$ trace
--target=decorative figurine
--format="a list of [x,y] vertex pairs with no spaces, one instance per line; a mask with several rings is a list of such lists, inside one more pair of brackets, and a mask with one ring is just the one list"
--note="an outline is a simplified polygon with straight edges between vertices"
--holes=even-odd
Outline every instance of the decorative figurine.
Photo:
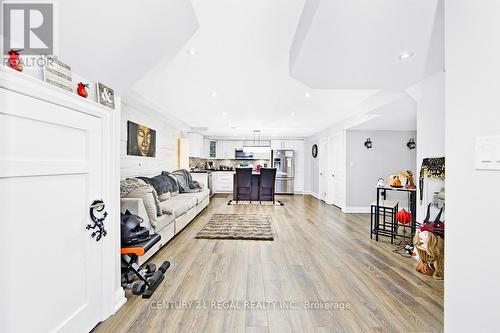
[[414,243],[416,249],[421,260],[417,265],[416,269],[423,274],[431,276],[437,279],[443,279],[444,275],[444,241],[441,237],[434,234],[434,224],[425,224],[421,226],[419,231],[415,234]]
[[413,173],[409,170],[406,170],[408,171],[402,173],[403,176],[406,177],[406,183],[405,187],[408,189],[416,189],[416,185],[415,185],[413,177]]
[[391,175],[389,180],[389,184],[391,187],[400,188],[402,187],[401,180],[399,179],[399,175]]
[[86,98],[88,97],[88,93],[86,89],[89,87],[89,84],[85,84],[81,82],[78,83],[77,91],[78,95],[82,97]]
[[377,183],[377,187],[383,187],[385,186],[385,182],[383,178],[379,178]]
[[22,72],[23,70],[23,65],[20,58],[20,52],[24,49],[18,49],[16,50],[12,49],[8,51],[9,57],[8,66],[18,71]]

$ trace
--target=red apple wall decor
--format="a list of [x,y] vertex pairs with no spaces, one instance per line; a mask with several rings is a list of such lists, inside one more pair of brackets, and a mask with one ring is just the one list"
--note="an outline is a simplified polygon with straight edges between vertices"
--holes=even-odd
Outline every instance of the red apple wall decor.
[[81,82],[78,83],[77,91],[78,95],[82,97],[86,98],[88,97],[88,93],[86,89],[89,87],[89,84],[85,84]]
[[20,59],[20,52],[24,49],[20,49],[16,50],[12,49],[8,51],[9,57],[8,66],[16,70],[21,72],[23,69],[23,65]]

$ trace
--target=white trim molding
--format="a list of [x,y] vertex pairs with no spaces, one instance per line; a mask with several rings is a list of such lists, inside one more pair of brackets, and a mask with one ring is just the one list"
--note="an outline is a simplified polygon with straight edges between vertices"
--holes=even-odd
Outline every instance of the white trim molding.
[[303,194],[305,195],[309,195],[314,197],[319,200],[321,200],[319,194],[315,193],[311,191],[304,191]]
[[344,207],[342,210],[342,212],[347,214],[352,213],[370,213],[370,207]]

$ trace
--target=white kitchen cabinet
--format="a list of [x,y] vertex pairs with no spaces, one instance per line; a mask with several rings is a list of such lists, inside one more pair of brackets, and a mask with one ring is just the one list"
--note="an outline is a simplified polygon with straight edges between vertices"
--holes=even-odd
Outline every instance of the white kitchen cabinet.
[[228,141],[224,140],[218,140],[217,143],[217,147],[216,158],[219,159],[227,159],[228,157]]
[[282,140],[271,140],[271,149],[274,150],[278,150],[285,149],[284,146],[284,141]]
[[298,172],[304,172],[305,156],[305,145],[303,140],[295,140],[292,142],[287,143],[291,146],[291,148],[289,148],[294,150],[295,162],[295,171]]
[[294,193],[301,194],[304,192],[304,181],[305,173],[303,172],[295,172],[294,183]]
[[294,150],[295,172],[304,172],[305,150],[304,140],[271,140],[271,148],[274,150],[286,149],[287,150]]
[[304,169],[306,149],[304,142],[304,140],[271,140],[271,148],[274,150],[294,150],[294,165],[295,171],[294,178],[294,193],[302,193],[304,190]]
[[235,150],[238,149],[242,149],[243,147],[243,141],[233,140],[217,140],[217,158],[220,159],[235,159]]
[[190,132],[186,135],[188,135],[189,143],[189,157],[198,157],[200,158],[205,156],[204,151],[204,141],[203,136],[199,133],[194,132]]
[[209,159],[213,159],[217,158],[218,145],[216,140],[208,139],[204,139],[204,157]]
[[215,193],[231,193],[233,190],[233,182],[234,172],[228,171],[217,171],[212,173],[212,177],[214,190]]
[[205,138],[204,137],[203,144],[203,149],[202,158],[211,158],[209,157],[209,153],[210,143],[209,145],[210,140]]
[[196,181],[201,185],[203,189],[208,188],[208,173],[204,172],[199,172],[201,173],[194,172],[196,173],[191,173],[192,179],[192,180]]

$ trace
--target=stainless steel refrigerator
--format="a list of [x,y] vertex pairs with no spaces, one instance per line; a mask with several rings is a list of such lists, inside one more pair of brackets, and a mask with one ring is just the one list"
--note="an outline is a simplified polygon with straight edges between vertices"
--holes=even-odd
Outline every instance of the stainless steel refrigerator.
[[294,150],[272,150],[272,166],[277,169],[276,178],[276,183],[275,194],[293,194],[294,190]]

